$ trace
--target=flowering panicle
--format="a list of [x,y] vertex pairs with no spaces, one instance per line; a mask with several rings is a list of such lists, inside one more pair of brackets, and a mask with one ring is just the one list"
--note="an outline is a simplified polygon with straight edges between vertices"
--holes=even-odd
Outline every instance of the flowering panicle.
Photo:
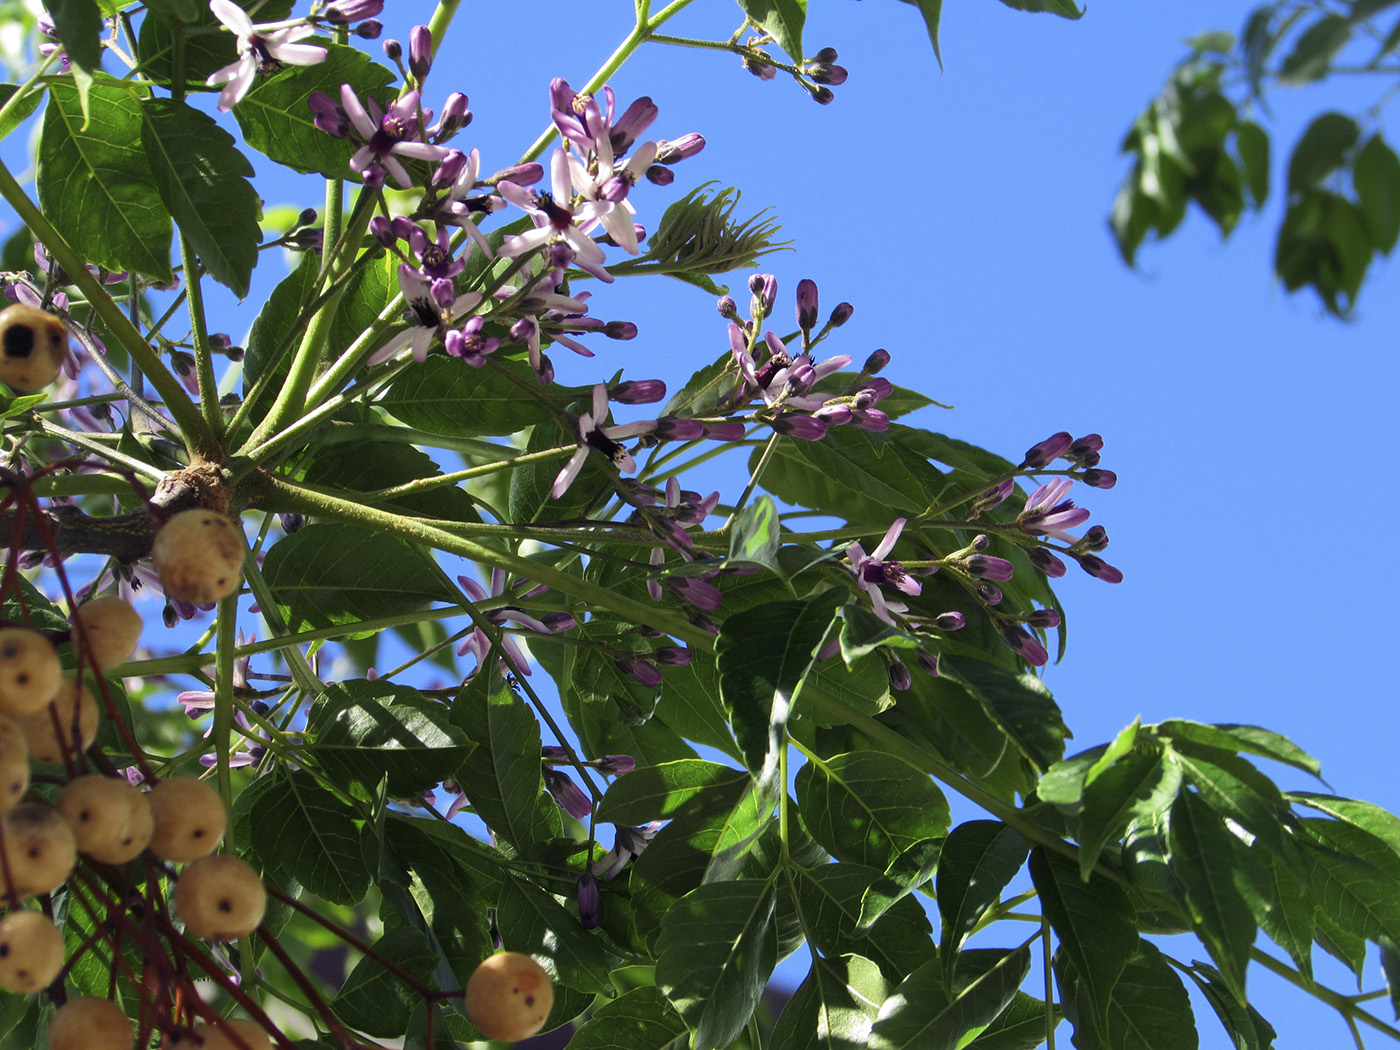
[[232,0],[210,0],[210,8],[218,20],[236,36],[238,57],[236,61],[212,73],[205,82],[211,86],[223,84],[218,108],[226,113],[245,97],[258,74],[269,75],[285,65],[306,66],[318,64],[327,57],[326,47],[296,42],[315,33],[314,28],[301,20],[255,26],[245,10]]

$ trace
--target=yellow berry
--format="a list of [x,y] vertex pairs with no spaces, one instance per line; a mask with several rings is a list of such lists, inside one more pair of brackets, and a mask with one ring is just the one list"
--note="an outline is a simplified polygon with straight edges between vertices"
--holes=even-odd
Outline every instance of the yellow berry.
[[41,804],[32,803],[22,805],[5,815],[0,823],[3,832],[5,869],[0,870],[0,882],[3,882],[3,870],[7,870],[10,878],[9,887],[19,899],[52,891],[67,879],[76,861],[76,843],[69,825],[56,810]]
[[0,311],[0,379],[17,391],[34,391],[49,385],[57,378],[70,349],[67,331],[61,320],[48,312],[28,304],[14,304]]
[[168,596],[199,605],[213,603],[237,592],[240,586],[245,547],[243,535],[233,522],[218,513],[202,509],[192,509],[174,515],[156,535],[152,552],[153,563]]
[[176,909],[188,933],[200,939],[220,941],[233,940],[250,934],[261,922],[266,909],[266,890],[257,873],[245,862],[235,856],[216,855],[199,858],[187,865],[177,880],[174,897]]
[[76,609],[69,618],[73,625],[72,642],[75,655],[81,653],[85,663],[95,664],[97,669],[105,672],[125,662],[134,651],[142,630],[142,618],[128,602],[114,595],[104,595],[92,599]]
[[40,710],[51,700],[59,687],[62,673],[57,654],[50,642],[37,632],[23,628],[11,627],[0,629],[0,714],[19,716]]
[[189,862],[212,853],[222,839],[227,823],[227,814],[218,792],[205,782],[189,777],[173,777],[160,782],[147,795],[154,823],[153,833],[149,845],[158,856],[177,863]]
[[528,955],[512,952],[500,952],[486,958],[471,975],[465,991],[466,1012],[473,1023],[487,1038],[512,1042],[527,1038],[542,1028],[552,1008],[554,995],[551,981],[546,971]]
[[[198,1024],[189,1032],[176,1037],[170,1044],[172,1050],[184,1050],[187,1046],[193,1050],[197,1047],[201,1050],[272,1050],[271,1038],[261,1026],[249,1020],[225,1018],[219,1025]],[[235,1032],[244,1042],[240,1044],[234,1037]]]
[[30,993],[48,986],[56,978],[64,963],[64,944],[62,934],[48,917],[38,911],[21,910],[10,913],[0,924],[0,986],[11,992]]
[[56,1010],[49,1022],[47,1038],[48,1050],[132,1050],[135,1039],[131,1022],[122,1009],[109,999],[90,997],[77,997],[70,999]]
[[124,779],[90,775],[71,780],[60,793],[56,807],[73,830],[78,850],[100,861],[116,864],[125,863],[139,854],[150,840],[153,826],[149,803],[142,791]]
[[100,722],[100,711],[97,699],[72,675],[64,675],[51,703],[38,711],[16,718],[26,738],[30,756],[33,760],[62,765],[66,757],[71,758],[87,750],[95,740]]
[[8,813],[18,804],[28,788],[30,781],[30,768],[27,742],[21,726],[13,719],[0,714],[0,814]]

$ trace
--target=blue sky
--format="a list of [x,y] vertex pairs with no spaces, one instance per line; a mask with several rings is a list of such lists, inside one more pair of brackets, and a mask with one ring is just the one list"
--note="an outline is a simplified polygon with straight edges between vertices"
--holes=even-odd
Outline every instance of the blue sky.
[[[661,107],[653,135],[705,134],[707,150],[678,167],[676,185],[635,199],[644,225],[682,192],[711,178],[744,190],[742,209],[772,208],[798,250],[770,258],[787,302],[799,277],[816,279],[826,307],[847,299],[857,312],[828,348],[860,358],[879,346],[894,354],[887,377],[957,407],[912,420],[1014,457],[1054,431],[1101,432],[1119,487],[1080,498],[1114,539],[1107,556],[1127,577],[1115,587],[1071,571],[1058,588],[1069,610],[1069,655],[1045,672],[1082,749],[1107,739],[1135,717],[1257,723],[1285,733],[1320,759],[1334,791],[1399,808],[1390,631],[1379,598],[1400,588],[1400,562],[1366,534],[1400,519],[1390,464],[1397,441],[1395,332],[1400,323],[1392,266],[1376,263],[1353,323],[1329,319],[1311,293],[1288,295],[1270,273],[1284,154],[1311,115],[1330,105],[1358,109],[1374,100],[1372,84],[1275,93],[1274,194],[1262,218],[1246,218],[1225,245],[1198,214],[1169,243],[1144,247],[1136,273],[1122,266],[1105,221],[1126,161],[1117,153],[1123,134],[1185,51],[1181,39],[1210,28],[1240,29],[1251,5],[1230,0],[1093,5],[1078,23],[1012,11],[993,0],[955,0],[944,7],[941,74],[914,8],[891,0],[812,0],[806,49],[834,46],[851,75],[829,107],[819,107],[787,81],[759,82],[724,54],[651,47],[612,81],[622,103],[646,93]],[[631,25],[629,1],[514,0],[510,4],[464,5],[430,81],[429,105],[456,89],[468,93],[476,119],[461,143],[481,147],[485,171],[510,165],[546,123],[549,77],[583,83]],[[653,278],[642,288],[597,291],[594,313],[638,322],[639,339],[606,350],[631,378],[682,379],[725,346],[710,296]],[[1341,1022],[1257,973],[1252,988],[1287,1048],[1345,1043]],[[736,5],[704,0],[670,27],[678,35],[726,37],[740,22]],[[315,184],[290,180],[260,187],[270,203],[320,206]],[[388,34],[402,37],[432,9],[418,0],[389,0]],[[221,327],[241,339],[256,309],[257,287],[245,306],[224,302]],[[593,381],[583,360],[555,354],[562,382]],[[1227,1045],[1202,1007],[1202,1047]],[[1286,787],[1315,788],[1296,775],[1273,770]],[[258,285],[281,276],[270,257]]]

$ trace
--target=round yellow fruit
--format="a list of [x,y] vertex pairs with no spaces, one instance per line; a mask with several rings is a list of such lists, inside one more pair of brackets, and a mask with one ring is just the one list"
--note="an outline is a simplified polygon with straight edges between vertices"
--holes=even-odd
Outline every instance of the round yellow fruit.
[[199,605],[211,604],[237,592],[240,586],[245,549],[244,537],[236,525],[223,515],[205,509],[192,509],[173,515],[156,535],[152,552],[153,563],[168,596]]
[[48,1050],[132,1050],[135,1038],[131,1022],[122,1009],[109,999],[76,996],[57,1009],[50,1020],[47,1037]]
[[31,803],[19,806],[0,820],[4,842],[4,869],[0,869],[0,883],[4,882],[3,871],[9,872],[9,884],[0,888],[12,890],[19,899],[51,891],[63,883],[72,871],[76,860],[76,844],[70,827],[57,811],[42,804]]
[[37,307],[17,303],[0,310],[0,379],[17,391],[34,391],[49,385],[56,379],[69,352],[69,342],[66,328],[59,318]]
[[215,789],[203,781],[189,777],[171,777],[159,783],[146,795],[155,827],[148,846],[159,856],[172,862],[185,863],[211,854],[222,840],[227,824],[227,814],[221,798]]
[[521,953],[500,952],[485,959],[471,975],[465,991],[466,1012],[473,1023],[489,1039],[513,1042],[532,1036],[542,1028],[553,1006],[554,994],[549,974],[533,959]]
[[26,628],[10,627],[0,629],[0,714],[16,717],[41,710],[54,696],[59,687],[62,673],[57,654],[52,644],[43,636]]
[[95,740],[100,722],[100,710],[97,700],[74,676],[64,675],[52,702],[38,711],[15,718],[25,735],[31,759],[60,765],[87,750]]
[[[220,1025],[197,1024],[187,1037],[172,1043],[172,1048],[183,1050],[186,1045],[201,1050],[246,1050],[261,1050],[272,1050],[272,1041],[266,1030],[253,1021],[242,1019],[224,1019]],[[241,1045],[234,1037],[234,1032],[243,1039]]]
[[70,617],[74,654],[81,654],[83,661],[95,665],[98,670],[105,672],[125,662],[134,651],[142,631],[142,618],[128,602],[114,595],[103,595],[92,599],[77,608]]
[[266,891],[260,877],[247,863],[234,856],[214,855],[198,859],[187,865],[177,880],[174,897],[175,907],[189,934],[200,939],[214,941],[234,940],[252,933],[262,920],[266,909]]
[[13,719],[0,714],[0,814],[8,813],[17,806],[27,790],[30,782],[30,768],[27,742],[22,727]]
[[64,943],[62,934],[48,917],[38,911],[20,910],[10,913],[0,924],[0,986],[11,992],[28,993],[37,991],[51,984],[61,970],[64,962]]
[[73,830],[78,850],[100,861],[115,864],[125,863],[139,854],[149,842],[153,829],[153,821],[146,796],[126,779],[89,775],[71,780],[60,792],[56,807]]

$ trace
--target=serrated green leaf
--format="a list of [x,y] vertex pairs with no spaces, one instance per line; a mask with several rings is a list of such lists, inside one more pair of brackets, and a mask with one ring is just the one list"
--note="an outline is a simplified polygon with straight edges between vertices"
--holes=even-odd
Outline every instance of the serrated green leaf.
[[570,1039],[568,1050],[667,1050],[689,1034],[684,1020],[677,1014],[657,988],[648,986],[631,990],[597,1007]]
[[44,0],[44,5],[53,18],[54,30],[70,60],[89,74],[99,71],[102,51],[101,37],[103,28],[103,15],[94,0]]
[[420,610],[434,602],[458,600],[420,554],[404,540],[341,523],[312,523],[274,543],[268,550],[262,572],[291,631],[346,626],[345,638],[363,637],[369,632],[355,631],[352,625],[364,620]]
[[1083,984],[1076,970],[1066,958],[1057,956],[1055,966],[1066,1014],[1075,1026],[1074,1044],[1082,1050],[1196,1050],[1199,1044],[1188,996],[1178,976],[1156,948],[1146,941],[1138,941],[1134,953],[1125,966],[1113,990],[1105,1028],[1101,1031],[1082,1023],[1078,1010]]
[[141,138],[160,197],[210,275],[233,291],[240,299],[247,295],[251,273],[258,260],[260,198],[247,177],[254,175],[253,167],[235,146],[235,140],[207,115],[173,99],[147,98],[141,102]]
[[1356,155],[1353,167],[1353,183],[1374,244],[1384,254],[1389,254],[1400,237],[1400,159],[1378,133],[1369,139]]
[[802,31],[806,16],[807,0],[738,0],[739,5],[749,19],[764,29],[790,57],[794,63],[801,63],[805,56],[802,50]]
[[776,898],[772,886],[762,880],[735,882],[716,882],[698,888],[677,901],[666,914],[660,932],[655,976],[657,985],[693,1031],[693,1050],[719,1050],[742,1033],[758,1004],[777,959],[773,917]]
[[1038,847],[1031,850],[1030,871],[1044,914],[1060,941],[1059,951],[1076,973],[1078,993],[1075,1000],[1082,1003],[1088,1015],[1085,1025],[1076,1027],[1081,1032],[1086,1030],[1102,1035],[1107,1032],[1117,983],[1137,951],[1140,942],[1134,926],[1134,910],[1122,887],[1095,873],[1086,884],[1080,877],[1076,861]]
[[307,889],[333,903],[352,905],[362,900],[370,885],[372,873],[364,858],[374,849],[371,829],[357,825],[341,800],[321,786],[303,769],[264,778],[240,796],[240,801],[252,793],[253,798],[247,802],[251,846],[265,865],[293,876]]
[[508,874],[503,880],[496,906],[497,923],[503,939],[512,949],[545,960],[554,981],[584,992],[599,993],[611,987],[607,978],[609,967],[608,956],[600,941],[590,936],[582,928],[578,915],[567,910],[550,894],[523,879]]
[[811,836],[836,857],[884,871],[901,861],[908,862],[910,878],[925,877],[935,843],[947,835],[950,819],[948,802],[933,780],[894,755],[874,750],[835,755],[828,759],[810,758],[797,775],[795,784],[801,822]]
[[725,564],[730,567],[760,567],[775,572],[780,571],[776,556],[781,543],[781,524],[776,505],[771,496],[763,495],[746,506],[732,526],[729,553]]
[[349,139],[338,139],[315,128],[308,100],[317,91],[339,100],[341,84],[348,84],[363,101],[370,95],[385,104],[390,100],[395,74],[353,47],[318,40],[329,49],[325,60],[312,66],[290,66],[257,84],[233,110],[248,145],[276,161],[301,173],[316,173],[331,179],[351,179],[348,163],[355,147]]
[[1400,883],[1400,856],[1383,840],[1361,827],[1343,820],[1304,818],[1300,823],[1311,836],[1303,842],[1308,861],[1308,881],[1319,910],[1319,920],[1325,914],[1342,931],[1371,941],[1384,937],[1400,944],[1400,899],[1394,891]]
[[80,245],[84,259],[113,271],[131,270],[169,282],[172,278],[169,253],[172,226],[141,143],[141,100],[137,89],[98,75],[91,86],[89,97],[91,120],[86,120],[77,88],[62,80],[50,84],[50,103],[45,111],[38,149],[37,188],[41,209],[70,245]]
[[523,700],[516,696],[498,677],[485,670],[474,677],[452,703],[451,721],[476,747],[460,766],[457,779],[477,815],[499,836],[520,851],[532,843],[560,834],[562,826],[556,805],[543,789],[539,724]]
[[1082,877],[1087,878],[1106,845],[1115,838],[1135,819],[1148,818],[1169,808],[1176,798],[1182,779],[1181,767],[1157,753],[1140,753],[1123,758],[1086,786],[1079,816],[1079,860]]
[[1023,947],[1011,951],[979,949],[961,953],[952,984],[945,984],[940,960],[931,960],[908,976],[884,1004],[871,1034],[870,1050],[916,1050],[928,1047],[962,1047],[1005,1010],[1028,975],[1030,964],[1030,949]]
[[[359,961],[330,1005],[339,1019],[354,1029],[379,1037],[402,1036],[407,1029],[413,1010],[423,1002],[421,996],[382,965],[377,959],[367,956]],[[388,932],[372,945],[377,953],[403,970],[426,982],[430,981],[438,957],[418,931],[406,928],[399,928]]]
[[768,1043],[769,1050],[866,1050],[871,1029],[880,1006],[888,995],[888,987],[874,963],[858,955],[845,955],[829,959],[814,955],[810,971],[783,1007]]
[[1171,871],[1181,887],[1197,933],[1208,948],[1233,995],[1241,1003],[1245,1002],[1245,975],[1257,928],[1242,888],[1242,844],[1225,828],[1221,816],[1193,792],[1180,794],[1172,808],[1169,837]]
[[332,685],[313,705],[308,721],[309,742],[302,747],[340,785],[356,783],[371,789],[387,776],[390,797],[408,798],[428,790],[455,773],[472,748],[460,730],[448,724],[448,707],[429,700],[415,690],[386,681],[349,680]]
[[[452,357],[432,355],[425,362],[404,369],[377,403],[398,420],[419,430],[452,438],[511,435],[540,420],[539,402],[494,368],[474,368]],[[581,388],[549,387],[548,396],[561,406],[588,393]],[[525,364],[506,362],[502,366],[534,387],[537,383]],[[554,474],[563,464],[563,459],[554,467]]]
[[935,885],[941,924],[940,945],[945,981],[951,979],[962,944],[988,909],[999,901],[1001,892],[1025,863],[1029,846],[1017,831],[997,820],[966,821],[951,830],[940,852]]
[[1291,792],[1286,796],[1289,801],[1298,802],[1361,828],[1385,842],[1400,855],[1400,817],[1372,803],[1337,796],[1306,792]]

